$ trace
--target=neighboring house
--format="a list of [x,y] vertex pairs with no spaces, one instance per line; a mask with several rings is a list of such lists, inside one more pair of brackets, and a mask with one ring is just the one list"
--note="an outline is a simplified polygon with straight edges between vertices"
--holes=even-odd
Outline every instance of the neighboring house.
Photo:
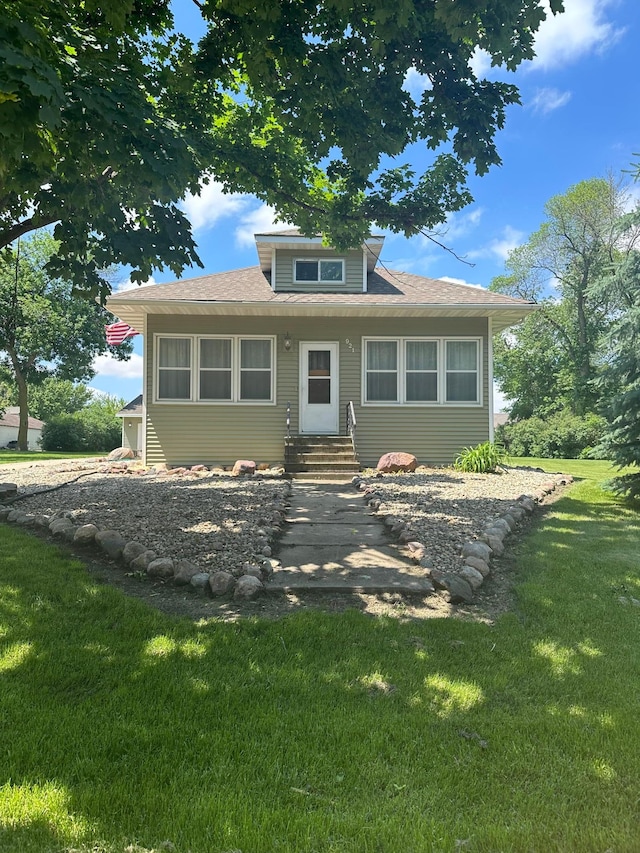
[[504,412],[494,413],[494,429],[497,429],[498,427],[506,425],[509,421],[509,414]]
[[285,437],[348,434],[355,416],[354,444],[359,464],[372,467],[386,451],[405,451],[415,454],[421,463],[450,464],[461,448],[487,440],[493,436],[492,387],[492,336],[522,319],[537,307],[532,303],[478,288],[375,267],[385,238],[372,235],[361,248],[340,253],[322,245],[321,238],[307,238],[292,230],[256,235],[259,266],[126,291],[108,298],[109,311],[144,335],[143,454],[147,464],[231,464],[241,457],[274,464],[285,459]]
[[143,395],[141,394],[116,413],[116,417],[122,418],[122,447],[132,449],[137,456],[142,455],[143,447],[143,429],[142,425],[143,417]]
[[[17,442],[18,438],[19,424],[19,407],[13,406],[6,408],[3,416],[0,417],[0,448],[4,448],[11,442]],[[44,422],[32,417],[28,417],[28,431],[27,435],[28,449],[34,451],[41,451],[41,444],[40,443]]]

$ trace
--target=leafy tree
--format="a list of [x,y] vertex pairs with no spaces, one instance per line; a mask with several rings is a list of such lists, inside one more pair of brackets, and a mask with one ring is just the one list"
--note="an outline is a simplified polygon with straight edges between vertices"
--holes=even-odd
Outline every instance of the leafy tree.
[[28,387],[48,376],[69,380],[86,380],[93,376],[92,362],[96,355],[109,351],[119,360],[126,360],[133,350],[130,341],[118,347],[107,347],[104,328],[111,316],[95,302],[73,296],[72,286],[68,281],[52,278],[46,271],[49,259],[55,254],[56,243],[46,231],[32,236],[15,250],[7,250],[0,258],[0,364],[11,376],[17,388],[20,422],[18,440],[20,449],[27,450]]
[[95,397],[91,402],[80,410],[77,415],[84,427],[85,440],[88,450],[105,450],[110,451],[116,447],[120,447],[122,442],[122,420],[116,417],[116,413],[122,409],[126,403],[126,399],[111,395]]
[[[188,265],[199,262],[189,225],[177,204],[186,192],[197,192],[200,180],[218,179],[227,191],[254,193],[307,233],[322,231],[339,247],[359,242],[372,223],[409,235],[434,227],[472,200],[465,184],[468,165],[481,175],[500,161],[493,138],[503,125],[506,107],[520,99],[513,85],[476,78],[470,64],[476,48],[486,50],[493,64],[513,69],[533,55],[533,36],[546,15],[544,0],[504,0],[490,4],[375,0],[348,4],[338,0],[278,0],[260,5],[244,0],[207,0],[197,4],[208,32],[197,47],[175,32],[168,0],[113,0],[63,4],[55,0],[10,0],[0,23],[0,248],[42,226],[53,225],[61,247],[49,269],[86,293],[107,295],[110,287],[99,271],[113,264],[131,266],[133,280],[145,281],[155,267],[168,267],[177,275]],[[396,160],[408,145],[419,142],[435,153],[425,172],[419,175]],[[416,100],[403,88],[410,69],[425,75],[424,93]],[[548,0],[552,13],[562,12],[562,0]]]
[[95,399],[78,411],[70,414],[62,413],[54,415],[45,425],[42,432],[42,446],[44,450],[74,452],[109,451],[121,445],[121,421],[115,415],[125,404],[125,399],[108,395]]
[[[28,388],[28,408],[31,415],[41,420],[46,421],[59,414],[77,412],[89,403],[93,398],[92,391],[84,384],[48,376],[40,382],[30,384]],[[7,393],[8,405],[18,405],[18,390],[16,385],[7,386]]]
[[[623,236],[624,213],[629,201],[628,193],[610,177],[584,181],[571,187],[566,193],[553,197],[545,206],[547,219],[525,244],[515,249],[507,260],[507,274],[493,280],[490,289],[539,301],[542,309],[509,334],[497,348],[496,377],[504,392],[517,397],[513,412],[519,416],[545,415],[566,405],[579,415],[596,410],[599,396],[595,381],[600,369],[600,341],[610,322],[615,305],[612,292],[594,286],[613,266],[631,253],[640,241],[640,223],[627,228]],[[534,381],[527,382],[527,365]]]
[[[603,408],[608,422],[599,451],[619,467],[632,466],[637,470],[614,479],[613,486],[618,492],[640,499],[640,253],[632,252],[617,267],[613,276],[600,283],[599,288],[614,293],[618,301],[618,307],[606,340],[608,355],[602,371],[601,387],[606,391]],[[639,214],[629,220],[634,226],[640,219]]]

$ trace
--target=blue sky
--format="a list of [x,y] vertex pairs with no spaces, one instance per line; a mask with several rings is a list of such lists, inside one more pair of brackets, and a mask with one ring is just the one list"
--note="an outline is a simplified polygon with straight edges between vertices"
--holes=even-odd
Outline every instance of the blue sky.
[[[468,263],[464,263],[421,236],[410,239],[388,234],[381,258],[386,266],[436,278],[446,278],[485,287],[504,270],[504,261],[509,251],[521,243],[543,222],[545,201],[579,181],[612,173],[618,176],[640,158],[640,89],[637,72],[637,55],[640,44],[640,3],[636,0],[565,0],[566,13],[558,17],[549,16],[536,38],[536,59],[523,64],[514,75],[490,68],[482,55],[476,57],[476,69],[481,75],[514,81],[521,91],[522,105],[509,108],[505,127],[496,138],[502,164],[480,179],[472,175],[469,185],[475,201],[444,224],[437,237]],[[184,200],[184,208],[192,223],[204,269],[185,270],[183,278],[257,264],[253,233],[275,227],[272,212],[254,197],[223,195],[215,182],[204,188],[201,196]],[[105,356],[96,360],[97,374],[90,384],[97,389],[130,399],[142,391],[141,339],[134,338],[135,352],[131,361],[123,364]],[[191,37],[198,37],[198,19],[192,0],[176,0],[176,25]],[[429,154],[413,145],[398,162],[411,162],[417,170],[428,163]],[[406,87],[417,94],[423,82],[416,73],[408,75]],[[150,283],[174,280],[172,274],[158,273]],[[132,286],[124,273],[118,290]],[[640,184],[631,188],[633,197],[640,200]],[[501,397],[496,396],[496,410],[501,409]]]

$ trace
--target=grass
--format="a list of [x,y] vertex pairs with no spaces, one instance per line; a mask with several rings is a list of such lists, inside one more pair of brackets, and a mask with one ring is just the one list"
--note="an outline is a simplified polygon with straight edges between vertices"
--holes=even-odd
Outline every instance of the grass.
[[27,461],[32,462],[38,462],[46,460],[89,458],[107,454],[99,451],[93,453],[83,452],[69,453],[71,452],[61,452],[45,451],[41,452],[33,451],[26,451],[0,450],[0,465],[9,465]]
[[[599,489],[605,463],[579,462],[573,473],[584,478],[567,493],[520,548],[518,611],[491,625],[453,620],[407,623],[350,612],[340,615],[301,611],[280,621],[196,624],[170,618],[91,579],[80,564],[19,530],[0,526],[0,851],[121,853],[127,849],[205,853],[330,853],[421,853],[425,851],[635,851],[639,850],[640,753],[636,727],[640,708],[640,609],[630,599],[640,599],[640,516]],[[569,464],[550,462],[549,470],[569,470]]]

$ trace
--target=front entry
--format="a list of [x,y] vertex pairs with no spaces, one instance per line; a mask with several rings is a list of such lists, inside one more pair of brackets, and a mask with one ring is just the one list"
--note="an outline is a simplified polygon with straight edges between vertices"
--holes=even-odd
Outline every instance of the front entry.
[[338,363],[338,342],[300,342],[300,434],[338,434],[339,424]]

